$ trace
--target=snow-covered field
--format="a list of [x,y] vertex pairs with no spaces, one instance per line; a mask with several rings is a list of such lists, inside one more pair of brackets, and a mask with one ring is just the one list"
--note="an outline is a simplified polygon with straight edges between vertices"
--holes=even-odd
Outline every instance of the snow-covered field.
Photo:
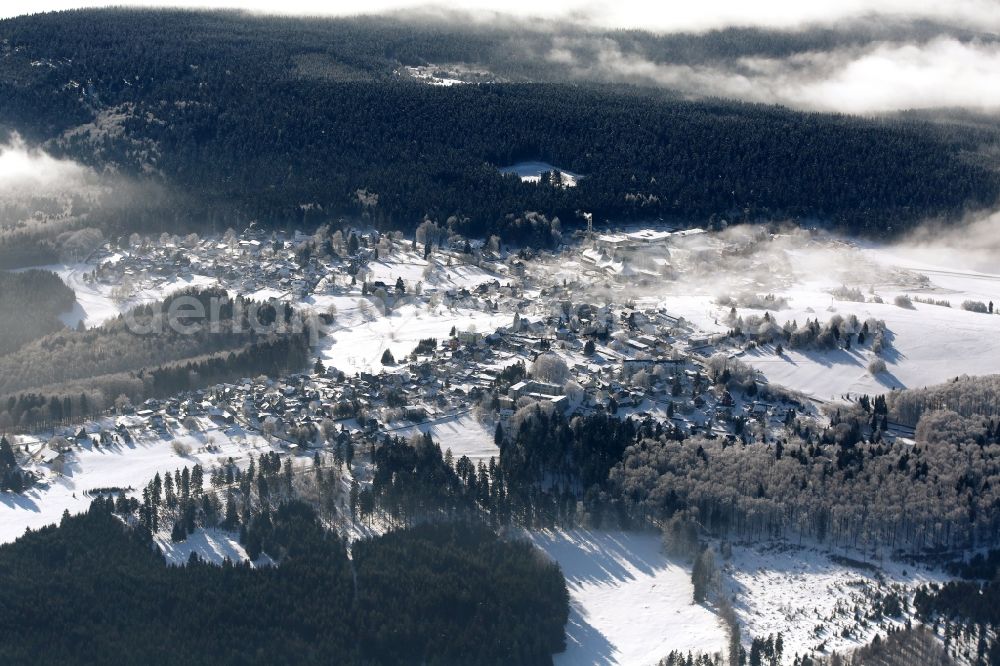
[[576,664],[645,666],[655,664],[672,650],[714,652],[725,650],[726,634],[715,614],[703,606],[694,604],[690,569],[663,555],[659,535],[653,534],[578,529],[570,531],[541,531],[528,534],[531,540],[562,567],[571,597],[571,613],[567,628],[567,650],[555,656],[555,664]]
[[192,287],[205,287],[217,284],[217,280],[201,275],[189,275],[156,282],[139,282],[124,299],[116,299],[112,294],[114,286],[85,282],[84,274],[94,269],[92,265],[80,263],[44,266],[38,267],[56,272],[75,293],[77,301],[73,309],[61,316],[63,323],[70,327],[77,327],[81,321],[88,328],[97,326],[139,305],[160,300],[173,292]]
[[[864,619],[873,608],[873,600],[895,590],[902,599],[908,597],[917,585],[945,580],[942,574],[886,560],[875,563],[868,567],[856,567],[832,560],[829,553],[815,548],[801,548],[785,545],[777,545],[770,547],[734,547],[731,559],[720,563],[725,591],[730,596],[741,623],[744,636],[764,637],[782,632],[786,664],[797,654],[839,652],[868,643],[876,633],[886,633],[886,627],[904,623],[903,618],[883,619],[880,623]],[[860,609],[861,621],[855,618],[855,608]]]
[[[826,401],[850,393],[883,393],[894,388],[914,388],[940,383],[963,374],[978,375],[1000,372],[1000,316],[962,310],[963,301],[1000,302],[1000,265],[967,265],[961,253],[933,253],[912,248],[852,244],[836,239],[782,241],[779,237],[773,249],[752,254],[730,269],[723,267],[710,279],[693,279],[686,274],[637,290],[639,303],[659,306],[687,319],[707,333],[722,333],[731,329],[726,320],[730,307],[716,304],[718,297],[772,293],[787,300],[787,307],[769,311],[778,324],[818,319],[823,324],[836,314],[884,320],[892,336],[892,348],[882,355],[888,371],[873,377],[866,368],[872,357],[868,350],[802,351],[789,349],[779,358],[770,346],[746,355],[742,358],[760,370],[769,381]],[[859,289],[866,299],[864,303],[833,299],[831,291],[843,286]],[[765,310],[737,307],[739,317],[762,316]],[[903,295],[914,299],[911,309],[894,304],[895,297]],[[684,267],[685,254],[676,251],[672,256],[679,267]],[[951,302],[951,307],[918,302],[917,299]],[[714,237],[707,233],[695,242],[711,243]]]
[[583,177],[582,175],[567,171],[546,162],[534,161],[527,161],[518,163],[507,167],[503,167],[499,169],[502,173],[511,173],[515,174],[524,182],[529,182],[536,183],[540,181],[541,174],[555,170],[559,170],[562,176],[561,183],[564,186],[572,187],[576,185],[578,180]]
[[[883,357],[887,365],[887,372],[872,376],[866,368],[872,356],[866,352],[839,350],[832,352],[816,352],[789,350],[780,359],[769,349],[746,355],[744,359],[763,372],[770,382],[783,385],[821,399],[837,399],[845,393],[879,394],[897,388],[913,388],[937,384],[964,374],[975,375],[1000,373],[1000,317],[964,311],[953,304],[952,308],[914,302],[914,309],[904,309],[891,304],[869,304],[837,303],[832,310],[822,310],[812,316],[827,320],[835,311],[845,315],[856,314],[862,321],[870,317],[884,320],[893,335],[892,348]],[[800,309],[782,311],[781,316],[802,322],[807,313]]]
[[[1000,316],[972,312],[961,309],[962,301],[969,300],[987,302],[1000,293],[1000,274],[987,276],[961,272],[918,271],[929,278],[929,285],[921,290],[901,289],[896,285],[876,285],[875,290],[885,303],[858,303],[832,300],[827,290],[837,285],[812,284],[788,292],[790,308],[776,313],[779,321],[795,320],[801,324],[807,317],[824,322],[837,312],[845,316],[855,314],[862,322],[869,317],[884,320],[892,336],[892,349],[883,355],[889,371],[873,377],[867,370],[870,354],[856,351],[816,352],[789,351],[780,359],[766,352],[749,355],[745,359],[764,373],[771,381],[822,399],[836,398],[845,393],[881,393],[894,388],[911,388],[937,384],[963,374],[973,375],[1000,372]],[[951,301],[951,308],[913,301],[912,310],[893,304],[896,295]],[[889,260],[889,256],[876,254],[876,258]]]
[[[0,542],[12,541],[22,534],[27,527],[35,529],[59,521],[63,512],[77,513],[86,511],[93,498],[89,490],[116,487],[140,490],[156,473],[201,464],[207,471],[216,462],[232,457],[238,462],[246,462],[248,454],[252,452],[256,456],[273,449],[261,436],[234,427],[227,431],[219,429],[202,418],[203,431],[190,433],[177,424],[172,424],[169,439],[140,429],[131,430],[134,442],[113,447],[85,445],[65,454],[61,474],[40,462],[26,468],[44,476],[42,482],[20,495],[0,492]],[[35,454],[45,443],[29,438],[15,438],[17,446],[27,445]],[[181,456],[177,449],[191,451]],[[114,427],[112,418],[107,427]],[[175,447],[175,440],[182,446]]]
[[370,262],[367,266],[371,281],[382,281],[389,285],[395,284],[397,278],[402,278],[406,284],[411,286],[420,283],[424,292],[428,293],[438,290],[469,288],[485,281],[496,279],[496,275],[477,266],[456,261],[449,265],[439,257],[435,256],[428,261],[412,251],[401,252],[397,250],[390,259],[384,258]]
[[397,429],[392,434],[405,437],[417,432],[430,432],[434,440],[440,447],[443,452],[450,449],[456,461],[463,455],[468,457],[474,464],[481,461],[487,463],[492,456],[499,460],[499,450],[494,441],[494,433],[489,429],[471,413],[467,413],[433,420],[423,424]]
[[[355,299],[348,310],[338,307],[338,318],[336,324],[323,341],[319,354],[327,365],[349,374],[363,371],[378,372],[383,369],[381,358],[388,348],[396,359],[402,359],[411,353],[421,339],[432,338],[440,340],[447,338],[453,326],[460,332],[472,330],[483,333],[493,332],[497,327],[510,325],[513,314],[440,307],[430,310],[418,305],[405,305],[383,316],[373,307],[358,304],[368,303],[367,299]],[[314,297],[316,307],[321,310],[326,300],[320,297]]]

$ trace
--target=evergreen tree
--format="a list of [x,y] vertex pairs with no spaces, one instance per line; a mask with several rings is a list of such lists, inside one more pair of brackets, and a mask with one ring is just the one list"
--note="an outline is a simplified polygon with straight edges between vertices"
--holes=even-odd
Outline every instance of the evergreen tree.
[[285,489],[287,493],[291,494],[293,487],[293,470],[291,458],[287,457],[284,462],[284,469]]
[[166,507],[171,510],[175,509],[177,505],[177,498],[175,493],[173,476],[168,472],[164,474],[163,488],[164,486],[164,502]]
[[0,471],[4,472],[16,467],[16,458],[12,447],[6,436],[0,436]]
[[349,504],[352,521],[356,520],[359,500],[360,488],[358,481],[356,479],[352,479],[349,498]]
[[226,529],[231,530],[235,528],[239,523],[239,519],[235,499],[232,493],[227,493],[225,517],[223,525]]

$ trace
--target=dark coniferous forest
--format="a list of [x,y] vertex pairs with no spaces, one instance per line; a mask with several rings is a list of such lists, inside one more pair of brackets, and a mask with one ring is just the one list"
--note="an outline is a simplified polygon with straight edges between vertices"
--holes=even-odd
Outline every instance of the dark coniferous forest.
[[[893,235],[928,217],[956,217],[966,210],[992,205],[1000,191],[996,174],[968,156],[997,138],[982,129],[950,128],[947,132],[914,119],[864,119],[721,101],[684,101],[671,93],[647,88],[568,82],[552,71],[503,76],[503,71],[531,71],[509,54],[511,34],[488,35],[432,26],[406,25],[386,19],[310,20],[254,17],[236,14],[101,10],[22,17],[0,22],[3,57],[0,61],[0,126],[83,162],[167,185],[173,196],[145,200],[140,211],[118,208],[90,218],[113,232],[136,226],[224,230],[253,220],[279,226],[362,219],[384,228],[414,229],[426,216],[469,236],[501,235],[504,239],[545,246],[591,211],[597,220],[662,219],[704,224],[712,220],[789,219],[823,223],[871,235]],[[406,75],[405,66],[436,62],[471,62],[495,72],[487,84],[428,86]],[[497,169],[522,160],[542,160],[585,176],[574,188],[525,183]],[[737,54],[753,47],[754,37],[732,32],[707,36],[700,47],[716,54]],[[678,45],[665,38],[645,47],[675,54]]]
[[58,316],[71,309],[76,300],[74,292],[53,272],[40,270],[30,270],[18,273],[0,272],[0,356],[13,352],[26,343],[64,328]]
[[[548,57],[552,37],[511,23],[485,28],[411,17],[295,18],[212,11],[114,9],[51,13],[0,20],[0,149],[55,161],[71,183],[0,199],[0,269],[108,259],[81,279],[109,293],[122,314],[90,329],[65,327],[59,317],[75,306],[75,292],[50,271],[0,272],[0,435],[0,499],[18,511],[54,491],[94,498],[89,510],[0,546],[0,663],[547,664],[565,648],[570,596],[561,569],[518,535],[523,530],[649,530],[672,556],[692,563],[692,602],[713,606],[730,631],[730,664],[740,664],[740,628],[713,556],[752,544],[799,544],[948,567],[957,579],[906,596],[907,618],[979,636],[981,663],[1000,660],[997,545],[1000,540],[1000,379],[971,377],[913,391],[877,357],[895,336],[882,318],[866,321],[853,351],[842,314],[785,329],[736,308],[787,308],[783,295],[727,297],[729,335],[672,314],[669,299],[647,309],[645,287],[680,277],[689,256],[712,269],[751,265],[745,240],[710,253],[698,241],[736,235],[727,225],[761,222],[813,239],[899,239],[930,222],[948,225],[995,208],[1000,196],[1000,125],[955,111],[846,116],[689,95],[632,78],[576,75],[573,65]],[[652,63],[685,66],[844,52],[890,39],[935,40],[935,26],[887,23],[796,30],[728,29],[688,35],[595,30],[589,38]],[[774,360],[854,352],[871,336],[869,373],[886,395],[854,395],[813,407],[743,361],[774,346]],[[123,487],[85,487],[84,461],[167,445],[193,465]],[[156,543],[182,548],[199,530],[237,532],[248,562],[170,566]],[[211,264],[218,286],[178,292],[128,311],[133,275],[165,277]],[[429,426],[476,418],[493,431],[498,457],[441,449]],[[570,240],[590,220],[600,227],[704,227],[710,234],[591,236],[577,263]],[[899,623],[884,644],[875,639],[857,658],[937,647],[928,631]],[[195,299],[225,325],[185,332],[160,325],[179,297]],[[400,346],[426,305],[427,320],[449,310],[451,334],[428,330],[410,355]],[[548,259],[607,292],[601,317],[567,279],[547,270]],[[783,663],[779,637],[745,636],[751,665]],[[143,253],[160,232],[205,235],[145,263]],[[891,303],[852,282],[823,295],[873,308]],[[382,345],[365,364],[341,356],[363,326]],[[529,183],[506,168],[535,160],[579,177],[566,183],[551,170]],[[947,35],[961,44],[995,48],[999,39],[956,28]],[[891,287],[931,292],[932,280],[893,271]],[[490,331],[459,330],[473,312],[490,316]],[[670,652],[664,664],[709,663],[714,657]],[[985,297],[963,307],[989,323],[994,303]],[[899,293],[896,307],[935,304]],[[810,647],[837,638],[818,625]],[[430,86],[426,72],[465,80]],[[555,351],[561,366],[546,373],[545,351]],[[509,314],[516,324],[495,329],[494,317]],[[580,29],[552,24],[562,40]],[[569,60],[601,58],[578,47]],[[868,627],[858,606],[842,612]],[[646,256],[661,241],[670,245],[661,257]],[[752,271],[783,274],[778,262]],[[313,468],[293,462],[308,449]]]
[[423,526],[355,544],[352,563],[341,540],[320,527],[310,507],[294,501],[274,512],[269,549],[283,554],[281,565],[254,570],[247,565],[215,565],[192,561],[181,567],[167,567],[142,526],[128,530],[113,513],[113,500],[96,499],[89,511],[0,547],[0,623],[4,628],[0,657],[7,664],[52,663],[183,663],[502,664],[545,664],[562,648],[569,601],[559,568],[539,558],[528,544],[498,540],[489,530],[471,525]]

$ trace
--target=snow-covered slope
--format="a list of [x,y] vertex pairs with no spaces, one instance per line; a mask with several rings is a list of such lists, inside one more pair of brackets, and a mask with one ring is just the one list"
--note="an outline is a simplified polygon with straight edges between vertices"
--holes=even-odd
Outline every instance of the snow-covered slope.
[[[743,357],[771,381],[820,399],[838,399],[846,393],[883,393],[892,389],[934,385],[963,374],[978,375],[1000,372],[1000,316],[962,310],[963,301],[1000,302],[1000,266],[984,271],[982,266],[963,265],[961,255],[945,252],[939,256],[903,247],[859,246],[829,239],[820,241],[779,243],[772,252],[760,255],[745,274],[721,272],[717,280],[694,283],[681,277],[682,290],[666,280],[659,288],[664,295],[645,299],[687,319],[708,333],[723,333],[731,328],[727,322],[730,306],[717,305],[716,298],[744,293],[772,293],[787,300],[787,306],[769,311],[779,325],[791,320],[801,325],[808,319],[824,323],[836,314],[884,320],[891,334],[892,348],[882,355],[888,370],[874,377],[866,368],[873,355],[867,350],[839,350],[831,352],[787,349],[781,358],[769,346]],[[835,300],[830,292],[843,286],[860,290],[867,302]],[[762,316],[765,310],[737,307],[739,317]],[[894,305],[896,296],[910,296],[913,308]],[[920,302],[916,299],[950,302],[951,307]],[[773,275],[762,272],[773,264]]]
[[835,560],[833,553],[815,548],[775,544],[771,546],[733,547],[731,560],[721,562],[725,592],[733,598],[733,606],[741,622],[744,638],[783,634],[785,663],[791,663],[795,655],[827,654],[835,650],[841,652],[866,644],[878,633],[884,633],[889,626],[897,627],[905,622],[904,615],[894,618],[872,617],[872,610],[888,594],[896,594],[902,600],[908,600],[915,588],[921,584],[944,581],[945,575],[922,568],[887,561],[851,566],[859,560]]
[[[65,459],[61,464],[50,465],[38,463],[27,468],[43,477],[41,483],[22,494],[0,493],[0,542],[12,541],[22,534],[27,527],[34,529],[59,521],[66,509],[72,514],[86,511],[93,498],[90,490],[114,487],[139,490],[157,473],[200,464],[207,470],[215,462],[233,457],[236,462],[245,462],[250,452],[256,456],[273,448],[263,438],[235,427],[227,431],[218,428],[206,419],[200,419],[203,431],[189,432],[177,424],[172,425],[170,440],[155,433],[136,429],[130,431],[136,440],[130,444],[97,447],[87,444],[63,455]],[[17,446],[28,445],[32,453],[39,452],[45,443],[27,438],[16,438]],[[113,428],[113,418],[106,426]]]
[[395,429],[392,434],[406,437],[417,432],[430,432],[434,440],[443,451],[451,450],[454,460],[458,460],[463,455],[468,457],[473,463],[486,462],[493,456],[499,462],[499,450],[494,441],[494,433],[490,430],[471,413],[466,413],[432,420],[423,424]]
[[571,596],[571,613],[567,628],[567,651],[555,656],[555,663],[568,666],[577,664],[646,666],[655,664],[673,650],[711,652],[722,651],[726,642],[724,629],[712,611],[694,603],[690,569],[666,557],[662,552],[660,537],[654,534],[576,529],[571,531],[545,531],[529,533],[531,540],[562,567]]
[[84,274],[94,269],[91,264],[47,265],[39,268],[54,271],[75,293],[77,301],[75,307],[61,317],[64,324],[70,327],[77,327],[81,321],[88,328],[97,326],[139,305],[159,300],[176,291],[193,287],[205,287],[217,284],[217,280],[201,275],[188,275],[161,281],[138,284],[125,298],[117,299],[111,295],[114,289],[111,285],[97,284],[84,280]]
[[[460,331],[472,330],[484,333],[491,332],[500,326],[510,325],[514,315],[505,313],[484,312],[480,310],[437,308],[429,310],[416,305],[405,305],[384,316],[371,307],[365,315],[355,301],[352,310],[340,310],[337,325],[323,342],[321,355],[327,366],[351,374],[362,371],[377,372],[382,371],[381,357],[388,348],[396,359],[401,359],[411,353],[421,339],[434,338],[440,341],[447,338],[452,327]],[[316,297],[316,307],[321,310],[324,299]]]

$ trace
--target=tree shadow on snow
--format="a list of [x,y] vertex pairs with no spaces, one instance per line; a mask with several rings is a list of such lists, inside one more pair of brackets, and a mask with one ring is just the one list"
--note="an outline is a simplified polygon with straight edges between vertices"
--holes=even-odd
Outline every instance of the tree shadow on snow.
[[579,529],[571,531],[545,532],[534,534],[533,542],[559,563],[569,584],[600,583],[608,584],[635,579],[634,571],[646,575],[651,575],[670,564],[658,551],[660,540],[654,539],[655,548],[648,545],[649,535],[619,532],[607,533]]
[[607,666],[616,663],[617,650],[602,633],[590,624],[577,608],[572,608],[566,627],[566,640],[567,650],[554,656],[554,662],[557,666],[561,664],[582,663],[592,664],[596,666]]
[[800,351],[801,355],[806,357],[812,362],[828,367],[832,367],[838,365],[847,365],[862,366],[866,363],[863,356],[857,352],[852,350],[836,349],[838,350],[822,351],[810,350]]
[[879,383],[887,388],[894,389],[903,389],[907,387],[897,378],[890,372],[886,371],[874,375],[874,377]]
[[0,503],[10,508],[31,511],[36,513],[40,512],[40,508],[36,502],[30,497],[26,495],[4,491],[0,492]]

